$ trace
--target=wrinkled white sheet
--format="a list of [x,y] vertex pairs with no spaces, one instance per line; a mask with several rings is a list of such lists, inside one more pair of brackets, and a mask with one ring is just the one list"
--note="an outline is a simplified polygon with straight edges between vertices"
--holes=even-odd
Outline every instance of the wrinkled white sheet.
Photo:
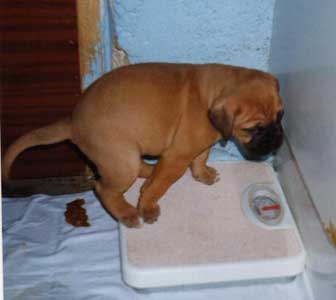
[[[103,208],[92,192],[88,192],[80,194],[57,196],[36,195],[28,198],[3,198],[4,259],[5,300],[68,300],[97,299],[101,300],[120,299],[173,299],[180,300],[217,299],[244,300],[248,299],[267,300],[309,300],[302,278],[297,278],[291,281],[270,282],[262,281],[258,283],[230,284],[202,287],[193,287],[168,289],[152,292],[139,292],[127,286],[122,280],[120,271],[118,225]],[[85,206],[89,217],[90,227],[75,228],[64,221],[65,204],[77,198],[83,198],[87,201]]]

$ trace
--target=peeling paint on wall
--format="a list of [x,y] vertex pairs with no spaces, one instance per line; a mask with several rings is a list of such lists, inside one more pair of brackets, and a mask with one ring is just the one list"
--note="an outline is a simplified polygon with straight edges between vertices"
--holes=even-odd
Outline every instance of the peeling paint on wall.
[[81,78],[84,79],[87,74],[93,74],[93,69],[92,64],[94,63],[97,52],[96,45],[101,41],[100,28],[100,18],[99,1],[88,1],[78,0],[77,3],[78,25],[79,31],[79,43],[80,65]]
[[111,70],[112,66],[112,39],[111,18],[108,0],[77,0],[78,23],[79,33],[79,42],[80,64],[82,83],[82,88],[84,89],[103,74]]
[[116,31],[115,16],[114,1],[116,0],[109,0],[109,4],[110,14],[111,18],[110,19],[113,38],[112,59],[112,68],[116,68],[121,66],[130,64],[130,63],[127,52],[121,47],[119,43],[119,39]]
[[113,49],[112,62],[113,68],[116,68],[121,66],[130,64],[127,52],[123,49],[121,47],[118,42],[118,39],[116,34],[113,38],[114,42],[113,43]]

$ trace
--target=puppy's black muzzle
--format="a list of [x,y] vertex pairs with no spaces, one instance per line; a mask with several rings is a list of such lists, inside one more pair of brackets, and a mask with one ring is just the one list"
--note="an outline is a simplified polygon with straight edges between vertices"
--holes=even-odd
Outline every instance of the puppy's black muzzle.
[[280,123],[272,123],[266,127],[259,127],[252,133],[252,137],[250,142],[242,145],[238,145],[239,150],[246,159],[251,160],[262,160],[265,156],[275,152],[282,145],[283,141],[283,129]]

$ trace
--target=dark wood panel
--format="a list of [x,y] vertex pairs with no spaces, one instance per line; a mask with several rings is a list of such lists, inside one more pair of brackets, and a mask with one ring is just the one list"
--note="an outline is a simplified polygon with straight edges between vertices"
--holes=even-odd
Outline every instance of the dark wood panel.
[[[76,7],[76,0],[1,0],[0,5],[0,44],[1,116],[2,153],[19,136],[33,129],[50,123],[70,113],[80,94],[80,88]],[[70,145],[63,143],[58,145],[34,148],[26,151],[18,158],[13,167],[13,178],[31,178],[78,175],[84,171],[84,165]]]

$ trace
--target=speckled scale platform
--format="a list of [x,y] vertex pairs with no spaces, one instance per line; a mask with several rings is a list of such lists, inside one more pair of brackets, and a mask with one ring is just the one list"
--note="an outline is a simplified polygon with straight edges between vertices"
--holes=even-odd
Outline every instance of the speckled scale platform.
[[[194,180],[189,171],[179,180],[174,184],[160,201],[161,215],[157,223],[151,225],[145,224],[141,229],[130,229],[120,226],[120,233],[123,278],[129,285],[140,288],[148,288],[168,286],[266,278],[294,276],[303,270],[305,257],[304,250],[291,214],[274,172],[270,165],[265,163],[243,162],[219,162],[210,164],[220,172],[220,181],[210,187]],[[266,183],[272,185],[280,196],[284,211],[284,217],[281,223],[275,226],[265,227],[260,225],[245,214],[242,208],[242,196],[245,190],[253,183]],[[135,205],[139,195],[139,190],[143,181],[139,179],[126,194],[127,199]]]

